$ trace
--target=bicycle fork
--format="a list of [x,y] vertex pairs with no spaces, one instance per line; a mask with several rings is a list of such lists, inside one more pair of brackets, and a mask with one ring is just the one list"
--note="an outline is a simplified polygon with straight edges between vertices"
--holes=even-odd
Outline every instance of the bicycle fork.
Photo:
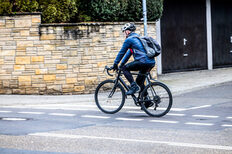
[[114,87],[113,86],[112,90],[109,95],[108,98],[111,98],[115,92],[118,85],[118,82],[120,79],[121,70],[120,70],[117,77],[114,82],[115,82]]

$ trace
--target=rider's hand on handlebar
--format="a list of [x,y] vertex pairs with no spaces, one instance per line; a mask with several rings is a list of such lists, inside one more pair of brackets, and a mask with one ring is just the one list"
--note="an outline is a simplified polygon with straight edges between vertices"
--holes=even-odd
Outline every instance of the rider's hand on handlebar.
[[118,70],[118,65],[114,63],[114,65],[110,68],[113,69],[114,71]]

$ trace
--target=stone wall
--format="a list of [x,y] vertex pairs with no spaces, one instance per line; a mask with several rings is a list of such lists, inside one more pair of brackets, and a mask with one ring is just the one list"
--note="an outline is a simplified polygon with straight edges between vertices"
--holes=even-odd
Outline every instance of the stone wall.
[[[89,23],[67,24],[41,24],[41,15],[38,13],[34,13],[30,14],[19,14],[11,16],[0,16],[0,94],[73,94],[90,93],[94,91],[98,83],[106,79],[107,75],[103,71],[105,65],[111,66],[117,53],[120,49],[125,38],[121,30],[124,23]],[[155,23],[149,23],[148,26],[150,36],[155,36]],[[137,23],[137,33],[143,34],[143,23]],[[156,76],[156,71],[154,69],[153,76]]]

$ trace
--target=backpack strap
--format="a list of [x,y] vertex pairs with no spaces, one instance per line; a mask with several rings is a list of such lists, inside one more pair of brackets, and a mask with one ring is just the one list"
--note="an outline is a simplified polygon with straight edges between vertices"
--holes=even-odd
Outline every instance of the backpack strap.
[[[146,42],[142,41],[142,39],[139,37],[138,36],[132,36],[139,39],[142,44],[144,48],[146,53],[147,53],[146,45],[144,44]],[[138,50],[139,51],[142,52],[142,51]],[[136,50],[137,50],[137,49]],[[144,52],[143,53],[144,53]]]

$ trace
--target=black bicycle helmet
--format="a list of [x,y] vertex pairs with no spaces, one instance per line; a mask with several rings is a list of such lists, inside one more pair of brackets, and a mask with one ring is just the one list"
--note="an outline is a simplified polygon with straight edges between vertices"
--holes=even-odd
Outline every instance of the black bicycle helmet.
[[122,28],[122,30],[123,32],[127,30],[133,31],[132,32],[136,30],[136,26],[132,23],[126,23]]

